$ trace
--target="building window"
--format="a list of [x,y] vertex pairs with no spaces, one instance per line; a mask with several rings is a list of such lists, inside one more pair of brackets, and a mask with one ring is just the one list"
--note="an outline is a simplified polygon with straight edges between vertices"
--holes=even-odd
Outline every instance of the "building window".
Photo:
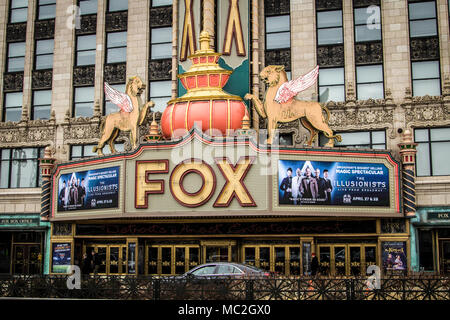
[[381,41],[381,25],[380,21],[381,11],[379,6],[371,5],[370,7],[358,8],[354,8],[354,18],[355,38],[355,42]]
[[109,0],[108,3],[108,12],[111,12],[124,11],[128,10],[128,1],[126,0]]
[[25,46],[26,46],[25,42],[18,42],[14,43],[9,43],[8,48],[7,72],[13,72],[24,71],[25,51]]
[[126,55],[127,35],[127,31],[117,32],[107,33],[107,46],[106,59],[106,63],[118,63],[126,61]]
[[23,96],[22,92],[15,92],[11,93],[6,93],[5,96],[4,111],[4,115],[3,117],[4,121],[13,121],[15,122],[20,121],[21,117],[22,110]]
[[319,90],[320,102],[335,101],[345,101],[344,68],[340,67],[338,68],[325,68],[319,69]]
[[38,187],[41,183],[41,177],[39,167],[39,161],[38,159],[43,157],[44,148],[18,148],[16,149],[2,149],[0,155],[1,159],[0,160],[1,164],[0,169],[0,188],[31,188]]
[[38,20],[54,19],[56,15],[56,0],[39,0],[38,3]]
[[[342,136],[342,142],[336,142],[335,145],[337,147],[365,148],[376,149],[386,149],[386,138],[384,129],[377,131],[369,131],[347,132],[341,132],[337,133]],[[322,134],[320,134],[320,146],[324,146],[328,141],[329,139]]]
[[419,252],[419,256],[420,268],[424,271],[434,271],[433,256],[433,240],[432,231],[430,230],[418,229]]
[[412,62],[412,74],[413,96],[421,96],[428,95],[437,96],[441,95],[440,82],[439,61],[424,61],[420,62]]
[[94,91],[94,86],[90,86],[88,87],[75,87],[74,98],[74,114],[73,112],[74,117],[93,117]]
[[332,11],[323,11],[317,12],[317,45],[343,44],[343,31],[342,10],[334,10]]
[[95,65],[96,49],[96,35],[84,35],[82,36],[77,36],[76,57],[76,66]]
[[[93,144],[88,144],[90,145],[72,145],[71,148],[70,156],[70,160],[82,159],[83,158],[97,156],[97,154],[92,151],[94,146],[97,146]],[[122,143],[116,143],[115,145],[116,151],[121,152],[125,151],[124,150],[124,144]],[[110,154],[110,151],[109,146],[105,146],[103,150],[104,154]]]
[[383,76],[383,65],[367,65],[365,66],[357,66],[356,69],[357,91],[357,100],[366,100],[370,98],[375,99],[384,99]]
[[163,112],[166,107],[167,102],[170,100],[171,96],[171,81],[154,81],[150,82],[150,100],[151,100],[155,103],[155,107],[151,110],[155,112],[158,111]]
[[435,1],[429,1],[427,2],[423,2],[409,3],[409,14],[410,36],[411,38],[420,37],[437,36],[436,10],[436,6]]
[[154,7],[167,6],[172,5],[172,0],[151,0],[151,6]]
[[32,120],[43,119],[49,119],[50,117],[51,103],[52,91],[50,90],[39,90],[33,92]]
[[428,128],[424,129],[414,129],[415,137],[415,141],[417,144],[416,166],[417,176],[427,176],[450,175],[450,167],[448,164],[448,160],[450,157],[450,128]]
[[36,41],[35,62],[35,70],[52,69],[53,67],[53,59],[54,43],[54,39],[49,39],[45,40],[38,40]]
[[97,6],[98,8],[97,0],[79,0],[80,15],[84,15],[95,14],[97,13]]
[[10,23],[14,23],[27,22],[27,18],[28,0],[11,0],[10,4]]
[[172,27],[165,27],[163,28],[151,28],[151,58],[152,60],[172,58]]
[[[111,113],[117,112],[119,111],[119,107],[115,104],[105,97],[105,103],[104,114],[107,115]],[[112,84],[111,87],[123,93],[125,92],[126,84]]]
[[290,48],[290,15],[282,15],[278,16],[267,16],[265,19],[266,27],[266,50],[277,49]]

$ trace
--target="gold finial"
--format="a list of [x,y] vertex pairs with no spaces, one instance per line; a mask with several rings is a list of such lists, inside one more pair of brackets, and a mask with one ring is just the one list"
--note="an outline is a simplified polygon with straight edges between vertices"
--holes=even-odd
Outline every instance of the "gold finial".
[[245,114],[242,120],[242,130],[249,130],[250,128],[250,120],[247,114]]
[[159,127],[155,119],[155,112],[153,112],[153,119],[150,125],[149,135],[148,135],[144,138],[148,141],[158,141],[161,139],[161,135],[159,133]]
[[198,51],[205,52],[214,52],[214,50],[210,48],[210,36],[208,32],[206,31],[202,31],[200,34],[200,50],[196,50]]

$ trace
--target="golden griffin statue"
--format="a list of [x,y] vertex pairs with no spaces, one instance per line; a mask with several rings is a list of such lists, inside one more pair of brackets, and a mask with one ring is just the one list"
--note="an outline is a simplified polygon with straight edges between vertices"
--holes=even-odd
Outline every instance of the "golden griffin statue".
[[98,145],[93,148],[93,152],[97,152],[99,155],[103,155],[102,149],[106,143],[108,143],[112,154],[116,152],[114,145],[114,142],[120,131],[130,132],[130,139],[133,149],[136,148],[138,140],[138,128],[143,122],[146,116],[148,109],[154,106],[154,104],[151,100],[143,105],[140,95],[141,95],[146,86],[138,76],[130,77],[126,85],[125,93],[120,92],[111,87],[105,82],[104,87],[106,97],[112,102],[118,106],[121,110],[117,112],[109,114],[102,122],[100,128],[102,135],[98,143]]
[[[341,135],[334,135],[328,124],[330,113],[328,109],[317,102],[296,100],[295,96],[315,83],[318,75],[318,66],[311,71],[295,80],[288,81],[284,66],[269,65],[260,72],[260,78],[269,85],[263,104],[257,97],[252,94],[246,94],[245,99],[253,101],[253,105],[258,113],[263,118],[267,118],[268,122],[267,126],[268,136],[265,144],[272,144],[274,131],[277,128],[278,122],[287,123],[299,119],[304,127],[309,130],[310,134],[309,145],[315,140],[319,131],[322,131],[329,140],[326,146],[330,147],[334,146],[334,139],[341,141]],[[326,110],[327,116],[326,120],[322,113],[322,109]]]

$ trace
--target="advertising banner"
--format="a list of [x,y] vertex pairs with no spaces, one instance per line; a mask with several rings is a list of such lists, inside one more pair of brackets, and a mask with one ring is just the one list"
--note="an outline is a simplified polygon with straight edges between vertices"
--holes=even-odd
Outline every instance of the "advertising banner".
[[53,243],[52,250],[52,272],[55,273],[67,273],[67,271],[71,264],[71,243]]
[[348,206],[369,206],[390,207],[389,190],[389,171],[385,164],[375,163],[340,162],[312,161],[279,160],[278,175],[279,205],[323,205],[327,206],[331,205]]
[[406,246],[406,242],[399,241],[401,242],[382,242],[382,256],[383,266],[385,271],[400,270],[406,270],[407,266]]
[[119,166],[114,167],[64,174],[60,176],[58,186],[58,211],[95,209],[108,208],[114,208],[118,207],[119,188]]

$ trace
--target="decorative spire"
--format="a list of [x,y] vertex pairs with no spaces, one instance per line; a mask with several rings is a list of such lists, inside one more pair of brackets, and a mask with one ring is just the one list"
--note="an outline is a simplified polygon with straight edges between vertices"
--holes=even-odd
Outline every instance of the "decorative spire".
[[147,135],[145,136],[145,140],[149,142],[153,142],[161,140],[162,137],[159,132],[159,127],[155,119],[155,112],[153,112],[153,119],[150,125],[149,135]]

